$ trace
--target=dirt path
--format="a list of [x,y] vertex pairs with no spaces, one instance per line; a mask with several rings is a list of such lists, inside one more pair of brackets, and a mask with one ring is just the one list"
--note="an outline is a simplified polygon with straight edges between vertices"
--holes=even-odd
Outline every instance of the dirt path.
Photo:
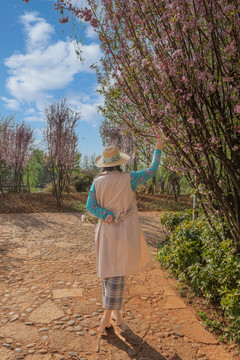
[[[174,291],[174,283],[161,269],[158,263],[154,261],[149,269],[143,273],[128,277],[123,309],[124,313],[124,325],[122,329],[111,327],[107,336],[98,336],[97,328],[102,312],[101,282],[95,273],[94,225],[81,223],[79,214],[41,213],[43,214],[16,214],[0,215],[0,360],[24,359],[29,360],[54,360],[99,359],[123,360],[127,359],[192,360],[231,360],[236,359],[228,350],[217,342],[216,338],[201,326],[191,308],[187,307]],[[141,213],[140,217],[151,251],[155,256],[158,242],[164,238],[159,220],[159,213]]]

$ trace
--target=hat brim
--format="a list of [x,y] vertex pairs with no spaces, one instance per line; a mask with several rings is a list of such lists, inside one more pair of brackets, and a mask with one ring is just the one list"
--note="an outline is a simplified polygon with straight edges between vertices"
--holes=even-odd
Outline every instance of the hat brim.
[[99,156],[95,161],[95,166],[100,168],[105,167],[109,167],[121,165],[126,164],[129,160],[130,158],[131,157],[123,153],[119,152],[120,158],[119,160],[111,163],[107,163],[103,162],[103,156]]

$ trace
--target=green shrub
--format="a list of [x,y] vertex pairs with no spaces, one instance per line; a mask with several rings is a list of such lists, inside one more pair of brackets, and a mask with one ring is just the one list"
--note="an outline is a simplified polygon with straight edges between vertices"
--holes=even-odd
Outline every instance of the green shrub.
[[166,229],[172,232],[176,226],[178,226],[182,221],[187,220],[185,219],[191,220],[192,216],[192,210],[186,210],[188,211],[180,212],[168,212],[164,213],[161,217],[161,224],[165,225]]
[[74,182],[74,186],[78,193],[79,192],[88,192],[93,181],[95,176],[98,174],[98,171],[94,170],[82,170],[79,175],[75,178]]
[[206,218],[202,216],[195,221],[189,220],[185,217],[187,213],[175,213],[168,216],[164,214],[163,223],[165,223],[168,229],[173,229],[171,235],[167,237],[165,243],[160,246],[157,257],[158,260],[181,280],[185,280],[196,293],[203,295],[206,299],[211,301],[222,309],[231,322],[231,324],[226,330],[226,337],[235,341],[240,341],[240,331],[238,327],[240,320],[240,256],[234,253],[232,241],[224,238],[224,234],[222,225],[219,219],[212,219],[214,225],[218,232],[218,238],[210,226]]
[[175,274],[180,275],[187,274],[186,270],[195,263],[200,261],[202,244],[200,235],[201,233],[201,224],[190,221],[184,220],[180,225],[175,228],[174,234],[171,235],[169,239],[168,244],[163,245],[162,251],[159,251],[159,260],[162,259],[163,263],[167,265]]

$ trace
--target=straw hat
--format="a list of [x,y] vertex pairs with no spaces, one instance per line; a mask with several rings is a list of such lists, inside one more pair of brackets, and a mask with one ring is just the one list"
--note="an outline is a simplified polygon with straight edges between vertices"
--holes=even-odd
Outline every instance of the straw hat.
[[127,162],[130,158],[129,156],[119,151],[118,147],[114,146],[109,146],[104,149],[103,152],[102,156],[97,157],[95,164],[96,167],[106,167],[117,166],[122,164],[126,164]]

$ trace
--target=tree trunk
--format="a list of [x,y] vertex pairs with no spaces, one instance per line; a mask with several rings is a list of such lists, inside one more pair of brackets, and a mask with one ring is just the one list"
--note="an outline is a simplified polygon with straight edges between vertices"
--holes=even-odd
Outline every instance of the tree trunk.
[[138,161],[138,159],[136,155],[134,158],[133,167],[133,171],[137,171],[138,169],[138,165],[137,167]]
[[[198,197],[197,199],[196,191],[193,198],[193,216],[192,214],[193,220],[196,220],[198,216],[197,209]],[[198,185],[197,178],[198,177],[195,177],[195,188],[196,190]]]
[[196,195],[196,193],[193,198],[193,216],[192,214],[193,220],[196,220],[198,216],[197,209],[197,205],[198,199]]

